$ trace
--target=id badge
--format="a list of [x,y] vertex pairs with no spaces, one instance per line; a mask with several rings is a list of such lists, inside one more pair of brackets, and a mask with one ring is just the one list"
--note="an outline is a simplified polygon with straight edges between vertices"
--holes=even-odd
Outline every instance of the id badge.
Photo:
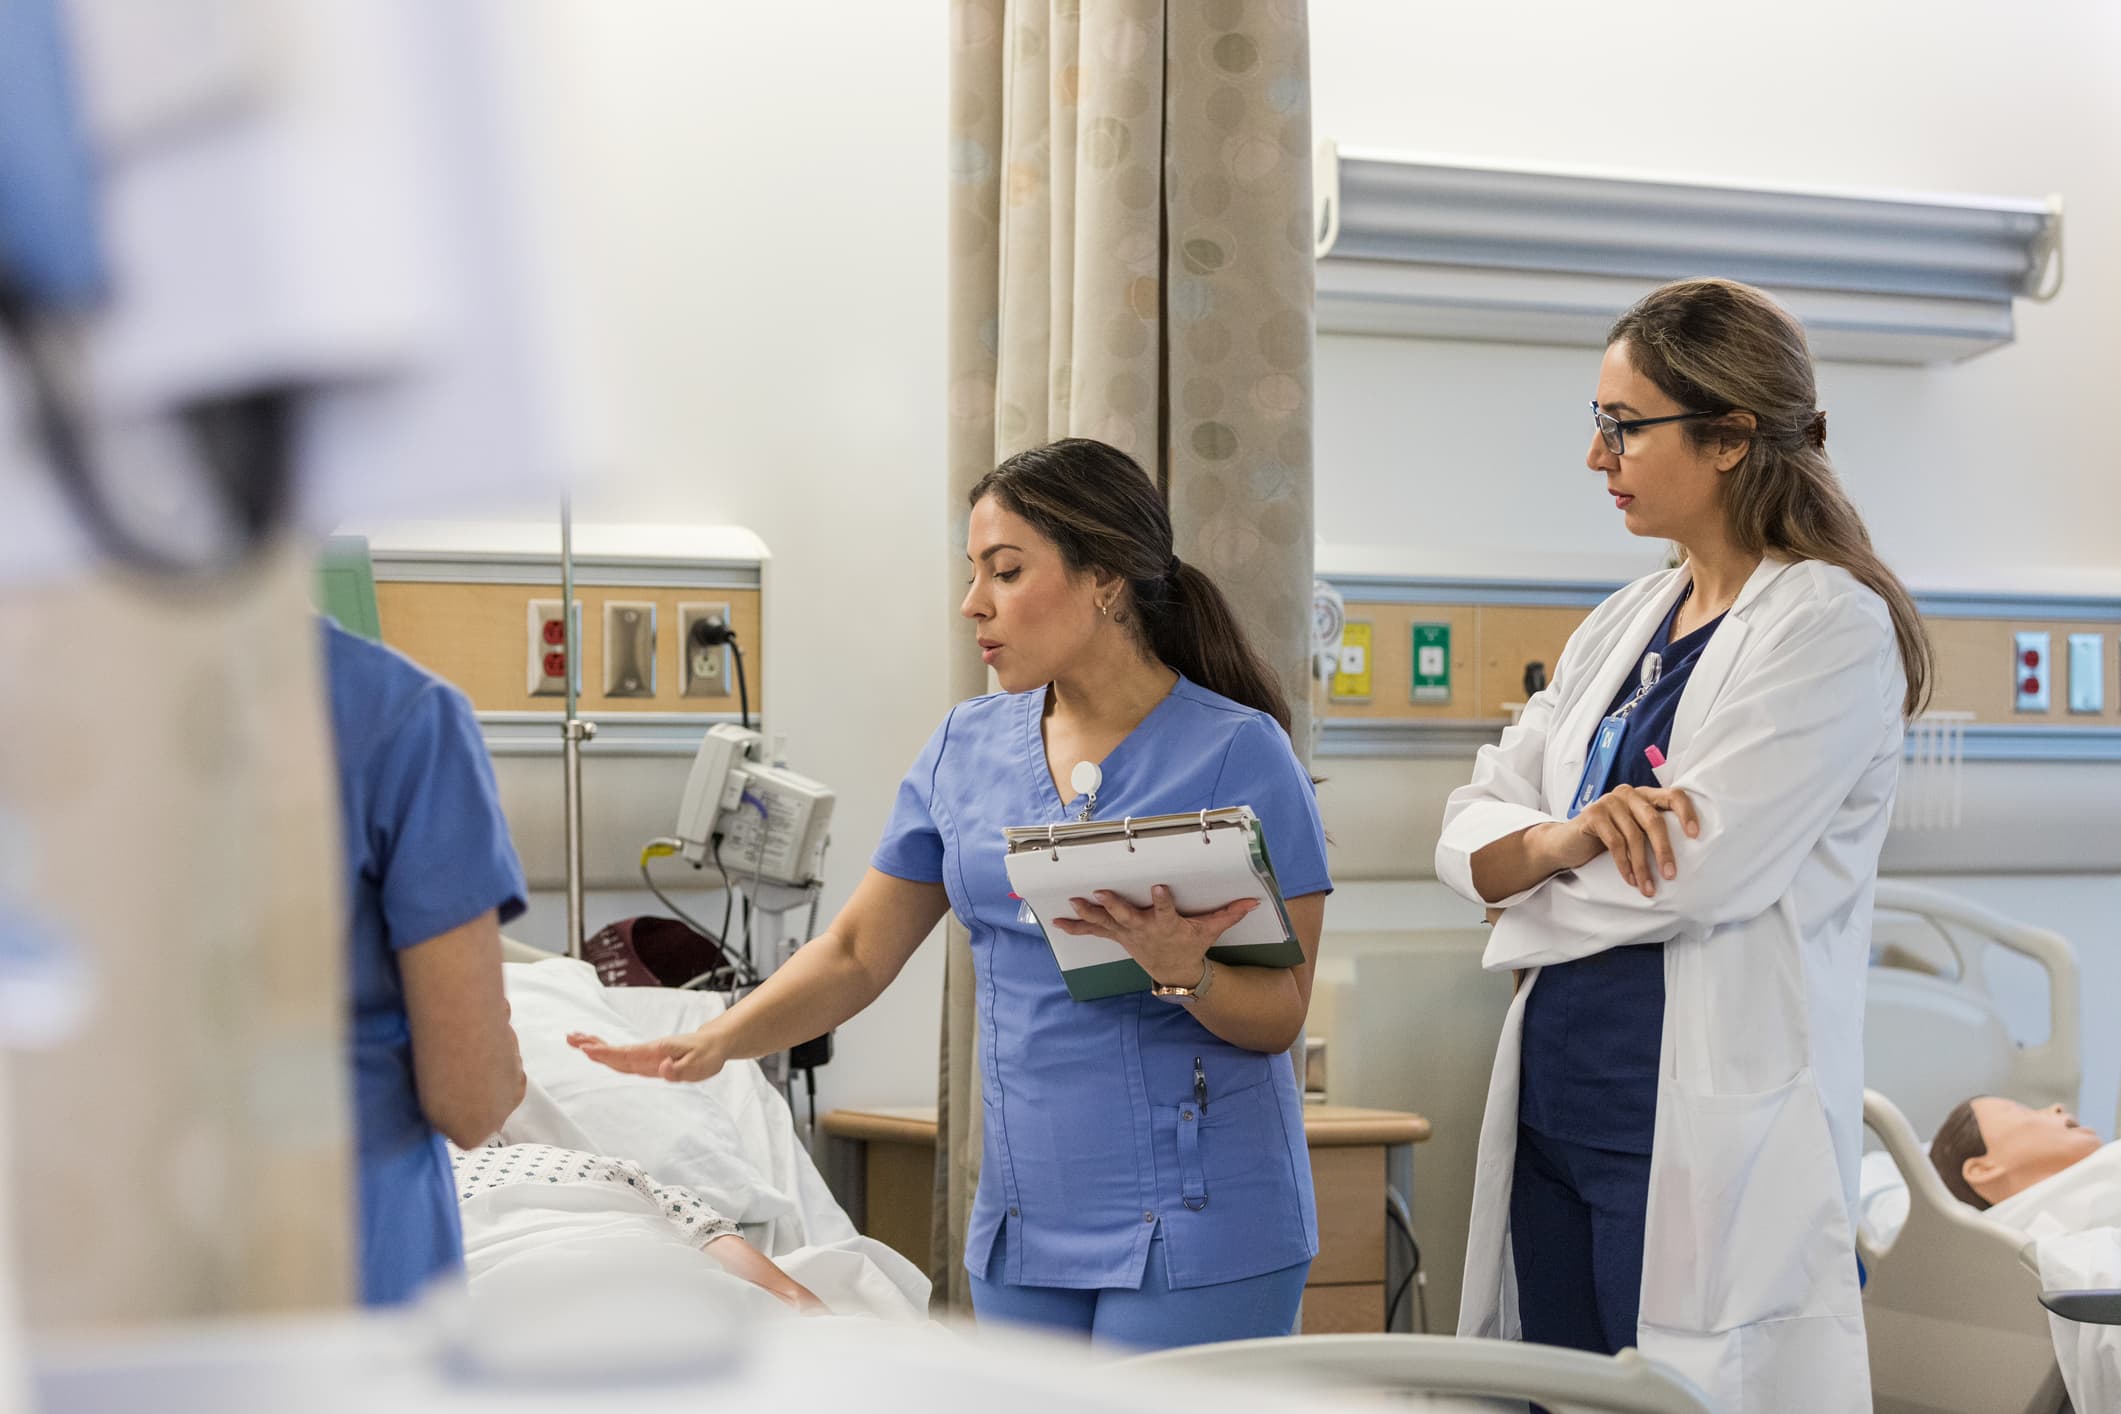
[[1625,730],[1626,718],[1617,714],[1603,719],[1593,741],[1579,787],[1567,817],[1573,819],[1604,793]]

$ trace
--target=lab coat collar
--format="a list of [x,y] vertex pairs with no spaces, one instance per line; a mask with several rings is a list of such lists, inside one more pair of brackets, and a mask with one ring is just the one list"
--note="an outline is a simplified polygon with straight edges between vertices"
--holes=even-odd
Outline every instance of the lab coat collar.
[[[1569,744],[1548,787],[1551,798],[1565,800],[1573,796],[1579,782],[1589,742],[1600,719],[1626,679],[1638,667],[1640,652],[1692,582],[1691,566],[1683,563],[1659,585],[1651,588],[1610,645],[1596,675],[1566,711],[1560,723],[1561,740]],[[1795,563],[1767,554],[1755,568],[1692,670],[1682,694],[1665,756],[1676,763],[1715,700],[1735,664],[1748,633],[1747,616],[1763,592]]]
[[1588,687],[1578,694],[1561,719],[1559,740],[1567,745],[1556,775],[1547,782],[1550,798],[1567,803],[1578,788],[1590,740],[1621,685],[1637,671],[1642,652],[1691,579],[1690,571],[1682,566],[1649,591],[1609,645]]
[[[1750,613],[1765,590],[1793,566],[1793,562],[1765,555],[1747,581],[1693,667],[1678,704],[1666,752],[1675,773],[1681,769],[1691,738],[1705,719],[1735,664],[1748,635]],[[1691,571],[1681,570],[1690,583]]]

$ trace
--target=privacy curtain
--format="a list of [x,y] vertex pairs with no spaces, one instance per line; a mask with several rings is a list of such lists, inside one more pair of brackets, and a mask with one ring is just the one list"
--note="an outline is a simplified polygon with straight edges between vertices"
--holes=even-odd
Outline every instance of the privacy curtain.
[[[1305,0],[953,0],[952,29],[948,526],[953,548],[965,542],[968,488],[1004,456],[1062,436],[1096,437],[1130,452],[1167,493],[1181,556],[1216,577],[1258,646],[1283,675],[1301,753],[1309,747],[1307,652],[1312,571],[1311,388],[1313,261],[1307,26]],[[965,933],[952,922],[945,984],[932,1271],[940,1304],[966,1304],[961,1254],[982,1142],[971,964]],[[953,639],[951,689],[960,699],[988,691],[988,677],[968,634]]]

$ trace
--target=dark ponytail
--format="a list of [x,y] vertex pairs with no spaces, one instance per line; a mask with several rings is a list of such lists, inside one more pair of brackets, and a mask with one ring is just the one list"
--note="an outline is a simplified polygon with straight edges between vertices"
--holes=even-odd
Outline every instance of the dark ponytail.
[[990,494],[1054,543],[1072,571],[1110,573],[1126,582],[1126,605],[1115,610],[1147,652],[1201,686],[1272,717],[1287,733],[1292,713],[1275,676],[1250,643],[1222,591],[1206,573],[1176,558],[1168,509],[1146,472],[1128,454],[1096,440],[1071,438],[1029,449],[1008,458],[972,487],[967,501],[974,506]]

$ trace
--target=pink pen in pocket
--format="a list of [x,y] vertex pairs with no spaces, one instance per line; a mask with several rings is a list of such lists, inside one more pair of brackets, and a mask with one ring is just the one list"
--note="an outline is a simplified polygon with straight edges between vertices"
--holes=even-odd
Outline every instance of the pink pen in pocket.
[[1670,775],[1664,753],[1654,744],[1645,748],[1644,755],[1660,787],[1669,785]]

